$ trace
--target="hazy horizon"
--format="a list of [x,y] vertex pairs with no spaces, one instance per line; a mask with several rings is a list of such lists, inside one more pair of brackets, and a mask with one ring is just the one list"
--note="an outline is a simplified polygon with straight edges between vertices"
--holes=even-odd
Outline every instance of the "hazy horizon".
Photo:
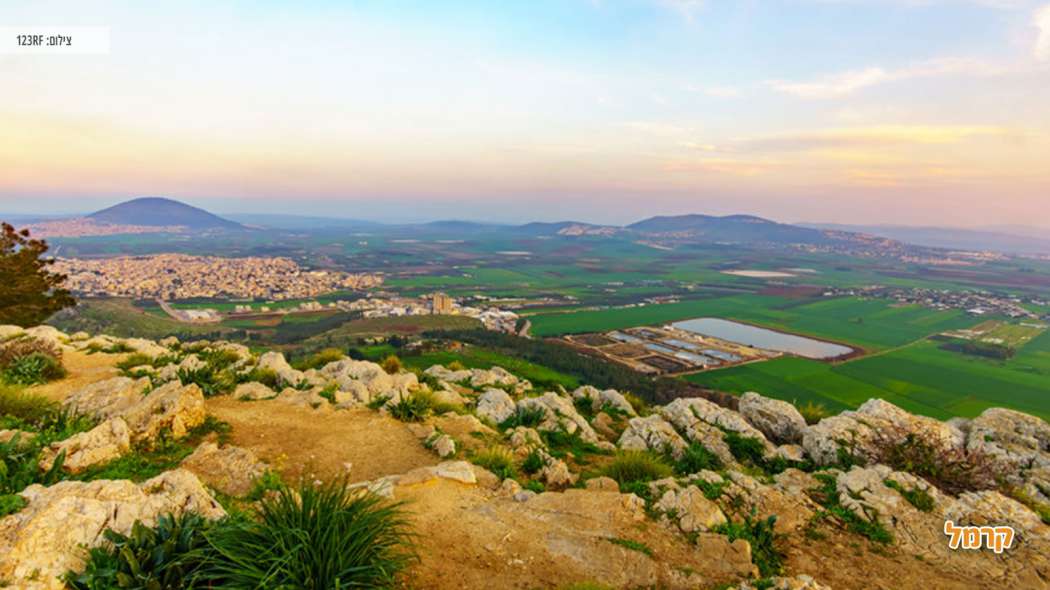
[[41,1],[0,6],[2,23],[106,27],[111,45],[108,55],[0,56],[6,87],[19,89],[0,96],[0,118],[6,139],[0,147],[0,209],[15,213],[86,212],[142,195],[167,195],[218,212],[294,213],[381,220],[466,219],[501,221],[577,219],[620,224],[656,215],[746,213],[783,221],[952,227],[1050,224],[1050,48],[1050,1],[1041,0],[814,0],[720,3],[697,0],[552,0],[495,6],[474,2],[424,3],[405,1],[342,3],[317,0],[286,5],[252,2],[131,5],[119,2]]

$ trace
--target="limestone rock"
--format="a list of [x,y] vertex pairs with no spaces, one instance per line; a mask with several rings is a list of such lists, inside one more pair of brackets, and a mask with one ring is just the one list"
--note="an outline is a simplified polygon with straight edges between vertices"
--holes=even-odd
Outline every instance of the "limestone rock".
[[9,442],[18,436],[19,446],[24,445],[33,441],[37,435],[36,433],[14,429],[5,429],[0,431],[0,444]]
[[70,337],[63,332],[49,325],[38,325],[24,330],[24,334],[30,337],[47,342],[55,346],[60,348],[64,345],[70,342]]
[[257,363],[257,368],[273,370],[278,376],[283,384],[293,386],[298,384],[302,380],[304,376],[302,372],[294,369],[287,361],[281,352],[270,351],[263,354],[259,359]]
[[194,452],[183,460],[181,467],[193,473],[207,484],[225,494],[238,497],[246,495],[251,490],[255,480],[265,473],[267,465],[258,459],[253,452],[247,449],[230,445],[222,447],[213,442],[204,442]]
[[579,477],[570,471],[567,464],[562,460],[549,455],[546,451],[541,450],[540,453],[544,463],[543,467],[538,474],[540,479],[550,486],[559,488],[573,485]]
[[953,521],[956,525],[981,526],[996,526],[1003,525],[1012,526],[1020,535],[1050,538],[1050,526],[1044,524],[1038,515],[1022,504],[995,491],[964,492],[945,511],[945,519]]
[[0,577],[18,587],[58,590],[66,586],[57,578],[67,571],[82,569],[86,553],[84,548],[97,546],[103,541],[102,534],[108,528],[127,535],[135,521],[153,523],[159,516],[170,513],[178,515],[186,511],[194,511],[210,519],[220,518],[226,514],[194,475],[184,470],[173,470],[137,485],[127,480],[98,480],[90,482],[64,481],[48,487],[33,484],[19,494],[28,502],[23,510],[0,520]]
[[535,429],[523,426],[519,426],[506,432],[511,447],[515,449],[523,449],[528,450],[534,448],[540,448],[545,446],[542,437]]
[[128,338],[120,341],[126,346],[136,353],[143,354],[151,358],[156,358],[170,353],[170,351],[166,348],[150,340],[139,338]]
[[519,401],[517,405],[518,410],[542,410],[544,414],[544,419],[536,428],[541,431],[563,431],[571,435],[577,435],[586,442],[597,443],[599,439],[592,427],[578,412],[569,398],[561,396],[553,392],[548,392],[539,397],[526,398]]
[[450,370],[443,366],[439,365],[433,365],[426,370],[425,373],[436,378],[447,382],[454,383],[464,382],[471,378],[473,374],[470,370],[466,369],[455,371]]
[[765,397],[753,392],[746,392],[739,400],[739,411],[744,417],[770,440],[776,443],[800,443],[807,423],[795,407],[790,403]]
[[670,518],[676,521],[677,525],[683,532],[706,531],[726,523],[727,519],[717,504],[707,499],[697,487],[689,486],[678,490],[667,490],[655,505],[656,509],[662,511]]
[[585,489],[593,491],[614,492],[620,492],[619,485],[614,479],[604,476],[599,476],[586,481],[585,485]]
[[[753,438],[759,441],[765,448],[768,454],[772,454],[775,450],[773,445],[767,440],[764,434],[753,426],[738,413],[728,409],[702,398],[679,398],[660,409],[661,415],[679,429],[689,435],[690,440],[696,440],[691,433],[698,428],[698,423],[702,422],[713,427],[735,432],[744,437]],[[710,430],[701,428],[698,433],[710,432]]]
[[588,399],[591,403],[591,407],[594,412],[598,412],[603,410],[603,408],[608,407],[632,417],[637,415],[635,410],[622,394],[613,389],[601,391],[592,386],[581,386],[572,392],[573,399]]
[[22,327],[13,325],[0,325],[0,341],[2,341],[23,335],[25,331]]
[[262,383],[254,382],[245,382],[237,385],[233,393],[234,398],[240,400],[260,400],[273,398],[278,394]]
[[120,415],[142,400],[144,391],[150,384],[148,377],[135,380],[127,377],[116,377],[109,379],[93,383],[78,390],[65,399],[63,403],[64,407],[70,410],[104,419]]
[[668,450],[676,457],[680,457],[684,449],[688,446],[672,425],[657,414],[644,417],[636,417],[629,420],[627,429],[623,433],[618,442],[619,447],[626,450],[649,450],[659,453]]
[[478,416],[483,419],[487,419],[497,424],[501,423],[515,413],[515,405],[513,400],[505,391],[493,388],[485,391],[478,399],[476,412]]
[[169,433],[173,439],[180,439],[187,435],[189,431],[203,423],[206,417],[204,397],[196,383],[184,386],[177,382],[171,382],[153,391],[122,413],[130,430],[133,443],[140,442],[152,443],[163,433]]
[[432,449],[442,458],[446,458],[455,455],[456,451],[456,444],[454,439],[450,436],[446,434],[440,434],[432,439],[429,444]]
[[88,431],[80,433],[64,440],[53,443],[41,451],[40,466],[41,471],[49,471],[60,453],[65,453],[61,469],[70,473],[79,473],[92,466],[109,462],[122,456],[130,451],[131,441],[129,427],[123,418],[114,417]]

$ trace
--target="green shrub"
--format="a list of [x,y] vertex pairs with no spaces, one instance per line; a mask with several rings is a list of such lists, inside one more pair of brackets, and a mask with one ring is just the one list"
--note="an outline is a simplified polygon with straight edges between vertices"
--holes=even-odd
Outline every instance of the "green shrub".
[[28,503],[22,497],[16,494],[4,494],[0,496],[0,518],[20,511]]
[[342,350],[335,348],[326,348],[317,352],[295,364],[295,368],[299,370],[319,369],[332,362],[343,360],[346,356]]
[[[33,484],[51,485],[64,478],[62,467],[65,456],[64,451],[60,452],[49,470],[42,472],[40,468],[40,458],[43,442],[35,440],[29,441],[24,441],[19,433],[7,441],[0,443],[0,495],[16,494]],[[8,500],[9,504],[15,502]]]
[[796,407],[808,425],[816,424],[824,418],[830,416],[830,413],[824,405],[810,401],[798,407]]
[[451,371],[459,371],[466,370],[465,366],[462,362],[457,360],[453,360],[453,361],[447,364],[446,368]]
[[399,420],[407,422],[421,422],[431,415],[435,401],[432,393],[424,390],[418,390],[407,396],[403,396],[399,402],[391,405],[387,408],[391,416]]
[[146,365],[153,366],[153,358],[143,353],[132,353],[124,359],[114,365],[119,369],[126,371],[133,368]]
[[256,367],[245,373],[237,375],[236,379],[237,383],[258,382],[272,389],[276,390],[282,385],[280,377],[274,369],[261,367]]
[[627,549],[641,553],[651,558],[652,558],[654,554],[651,548],[644,543],[628,539],[618,538],[607,538],[606,540],[613,544],[618,545]]
[[534,480],[529,480],[522,485],[523,489],[528,490],[534,492],[538,494],[546,491],[546,486],[542,482]]
[[236,377],[228,370],[218,370],[210,365],[195,369],[179,369],[177,375],[182,385],[196,384],[202,391],[205,397],[211,397],[231,393],[237,385]]
[[622,491],[636,493],[640,491],[644,492],[642,497],[648,497],[648,482],[673,476],[673,469],[659,455],[646,451],[631,450],[618,452],[613,459],[602,470],[602,474],[616,480],[619,484]]
[[241,590],[263,588],[286,589],[385,588],[393,585],[399,572],[412,560],[412,536],[399,504],[388,504],[376,496],[348,490],[345,481],[339,480],[320,486],[302,483],[295,490],[283,485],[272,495],[263,498],[255,509],[255,519],[226,519],[206,533],[211,550],[201,572],[200,580],[208,587]]
[[19,357],[5,365],[0,373],[5,383],[19,385],[31,385],[43,383],[59,379],[65,376],[66,372],[58,358],[39,352],[34,352],[24,356]]
[[907,489],[898,482],[888,478],[884,483],[888,487],[897,491],[907,501],[917,509],[923,512],[931,512],[935,506],[935,502],[932,496],[924,490],[917,488],[911,489]]
[[606,455],[610,453],[603,450],[592,443],[583,440],[578,432],[571,434],[563,430],[543,430],[540,434],[548,448],[548,452],[554,457],[564,459],[570,454],[578,464],[586,462],[586,455],[591,454]]
[[246,499],[253,502],[261,500],[268,492],[276,491],[282,488],[284,484],[280,474],[275,471],[267,470],[264,473],[253,481],[251,490],[247,494]]
[[34,425],[35,429],[42,428],[42,424],[58,411],[58,404],[47,398],[37,394],[28,393],[20,388],[0,386],[0,416],[7,416],[15,419],[20,422]]
[[716,471],[722,469],[723,465],[720,459],[700,443],[696,442],[692,442],[684,451],[682,455],[679,459],[675,460],[673,466],[676,473],[680,475],[688,475],[696,473],[702,470],[707,470]]
[[520,426],[525,427],[533,428],[542,423],[546,416],[545,410],[541,407],[537,406],[525,407],[521,406],[517,406],[513,414],[499,424],[499,429],[512,429]]
[[177,590],[194,587],[194,579],[208,550],[205,532],[213,525],[195,513],[187,513],[177,517],[166,515],[160,517],[152,528],[137,520],[128,536],[109,529],[103,535],[107,543],[90,550],[83,572],[68,572],[64,580],[75,590],[133,589],[138,590]]
[[630,392],[624,392],[623,395],[626,400],[632,407],[639,416],[648,416],[652,412],[649,403],[640,397]]
[[471,462],[484,468],[494,473],[501,479],[516,478],[517,472],[514,461],[514,455],[509,449],[499,446],[493,446],[476,453],[470,458]]
[[941,445],[933,443],[911,433],[903,434],[892,429],[888,431],[884,429],[880,434],[881,440],[876,443],[877,455],[873,461],[887,465],[898,471],[908,472],[923,478],[944,492],[955,495],[965,492],[998,489],[1000,482],[1007,474],[1002,463],[982,452],[963,449],[946,449]]
[[402,364],[400,359],[395,355],[388,355],[380,364],[384,371],[389,374],[398,374],[402,369]]
[[771,516],[765,519],[755,519],[753,512],[740,522],[728,522],[715,528],[713,532],[724,534],[732,541],[743,538],[751,545],[752,561],[758,569],[761,576],[768,577],[780,574],[783,569],[783,554],[776,548],[774,528],[777,516]]
[[827,474],[815,474],[814,477],[821,483],[820,487],[809,491],[810,495],[816,502],[824,507],[823,511],[817,513],[816,518],[821,520],[833,517],[839,521],[850,531],[863,536],[874,542],[882,544],[889,544],[893,542],[893,535],[881,525],[875,513],[869,514],[870,519],[862,518],[841,504],[835,476]]
[[521,468],[524,473],[531,475],[540,471],[545,465],[544,459],[537,448],[530,451],[530,452],[522,462]]

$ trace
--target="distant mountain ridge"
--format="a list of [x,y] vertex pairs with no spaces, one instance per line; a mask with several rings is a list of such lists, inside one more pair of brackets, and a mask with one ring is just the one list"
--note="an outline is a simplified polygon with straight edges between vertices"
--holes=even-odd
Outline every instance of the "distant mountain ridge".
[[245,229],[243,225],[218,216],[199,208],[171,199],[156,197],[145,197],[126,201],[88,215],[87,218],[99,223],[118,225],[145,226],[149,227],[180,226],[196,231],[214,229],[238,230]]
[[831,237],[822,230],[780,223],[752,215],[739,215],[717,216],[693,214],[676,216],[656,216],[628,225],[626,229],[647,234],[674,234],[687,235],[707,241],[728,242],[757,242],[822,244],[832,241]]
[[[965,250],[987,250],[1023,254],[1050,254],[1050,231],[1043,236],[1027,235],[1016,230],[1010,233],[1005,230],[882,225],[856,225],[821,223],[805,223],[800,226],[821,229],[871,234],[925,247]],[[1034,231],[1031,227],[1026,230]]]

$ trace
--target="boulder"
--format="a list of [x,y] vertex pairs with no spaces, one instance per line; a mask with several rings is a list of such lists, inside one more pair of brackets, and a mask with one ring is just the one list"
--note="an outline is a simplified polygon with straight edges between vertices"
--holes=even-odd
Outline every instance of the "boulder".
[[708,531],[728,521],[719,506],[704,496],[703,492],[693,485],[676,490],[667,490],[653,507],[657,510],[663,512],[666,518],[675,522],[682,531],[687,533]]
[[47,342],[59,348],[70,342],[70,337],[63,332],[49,325],[38,325],[24,330],[24,335]]
[[233,393],[234,398],[240,400],[256,400],[271,399],[278,394],[262,383],[254,382],[245,382],[237,385]]
[[707,437],[711,430],[698,425],[702,423],[724,430],[735,432],[741,436],[758,440],[766,450],[767,454],[775,453],[775,448],[767,439],[764,434],[753,426],[740,414],[702,398],[678,398],[671,403],[660,408],[660,414],[680,430],[686,434],[690,440],[698,440],[693,436],[692,431],[697,431],[697,436]]
[[437,435],[431,437],[427,442],[428,446],[434,450],[440,458],[447,458],[456,454],[456,445],[455,441],[450,435],[435,433]]
[[552,456],[544,450],[540,449],[539,452],[544,465],[538,474],[539,478],[549,486],[559,488],[573,485],[579,477],[570,471],[567,464],[562,460]]
[[87,549],[103,543],[102,533],[109,528],[127,535],[136,521],[152,524],[161,515],[194,511],[209,519],[221,518],[226,513],[194,475],[184,470],[173,470],[137,485],[127,480],[98,480],[90,482],[65,481],[46,487],[34,483],[18,494],[28,502],[21,511],[0,520],[0,578],[19,588],[35,588],[43,590],[59,590],[66,587],[58,578],[69,570],[78,570],[83,567]]
[[327,380],[336,382],[342,390],[350,391],[364,403],[370,403],[375,397],[383,396],[396,402],[418,386],[418,381],[414,374],[406,373],[391,376],[379,365],[373,362],[344,359],[326,365],[318,372]]
[[618,442],[619,447],[626,450],[649,450],[659,453],[670,451],[674,457],[680,457],[688,445],[671,424],[657,414],[644,417],[637,417],[629,419],[628,426],[621,436]]
[[294,386],[303,380],[304,376],[302,372],[295,369],[289,364],[281,352],[270,351],[263,354],[259,359],[256,366],[261,369],[269,369],[274,371],[278,376],[284,385]]
[[181,467],[193,473],[202,481],[213,488],[227,495],[238,497],[244,496],[250,492],[255,481],[265,473],[268,465],[258,459],[252,451],[244,448],[229,445],[221,447],[213,442],[204,442],[190,455],[183,460]]
[[426,370],[425,373],[440,380],[452,383],[459,383],[464,382],[471,378],[473,374],[470,370],[466,369],[455,371],[450,370],[443,366],[439,365],[433,365]]
[[790,403],[765,397],[753,392],[747,392],[739,399],[739,410],[745,419],[758,429],[770,440],[779,444],[801,442],[803,433],[806,427],[806,422],[796,408]]
[[135,380],[127,377],[115,377],[109,379],[93,383],[78,390],[66,398],[63,402],[64,407],[74,412],[91,415],[103,419],[120,415],[136,404],[142,401],[143,393],[150,384],[148,377]]
[[588,400],[591,404],[592,411],[599,412],[607,407],[633,417],[637,415],[636,411],[623,395],[613,389],[601,391],[592,386],[581,386],[572,392],[573,399],[577,400],[584,399]]
[[999,526],[1004,525],[1013,527],[1020,536],[1040,537],[1044,539],[1050,539],[1050,526],[1044,524],[1040,516],[1019,502],[996,491],[981,491],[977,492],[964,492],[944,510],[944,519],[953,521],[957,526]]
[[506,434],[510,445],[513,449],[521,449],[530,450],[533,448],[539,448],[546,447],[539,432],[532,428],[522,426],[518,426],[511,430],[508,430]]
[[579,414],[574,405],[568,397],[564,397],[552,392],[548,392],[539,397],[526,398],[519,401],[517,405],[518,410],[541,410],[544,414],[544,418],[536,428],[541,431],[563,431],[571,435],[577,435],[586,442],[597,443],[599,439],[596,433],[587,421]]
[[490,420],[495,423],[498,424],[504,421],[514,414],[515,410],[514,400],[503,390],[493,388],[485,391],[478,399],[476,412],[479,418]]
[[1040,418],[1019,412],[1001,408],[989,408],[970,422],[967,448],[988,454],[1005,464],[1021,469],[1041,468],[1050,467],[1050,424]]
[[70,473],[79,473],[92,466],[107,463],[130,452],[131,439],[129,427],[123,418],[114,417],[88,431],[77,434],[62,441],[55,442],[41,450],[39,467],[41,471],[49,471],[60,453],[65,453],[61,469]]
[[121,341],[125,346],[129,348],[134,352],[146,355],[151,358],[155,358],[171,353],[168,349],[150,340],[139,338],[129,338]]
[[178,382],[171,382],[151,392],[122,414],[130,429],[132,442],[150,445],[158,439],[162,433],[166,433],[176,440],[183,438],[194,428],[202,424],[206,417],[204,397],[199,387],[195,384],[183,386]]
[[20,336],[24,334],[25,330],[21,327],[13,325],[0,325],[0,341],[2,341]]
[[593,491],[612,492],[618,492],[620,491],[618,482],[610,477],[600,476],[587,480],[585,483],[585,489]]

